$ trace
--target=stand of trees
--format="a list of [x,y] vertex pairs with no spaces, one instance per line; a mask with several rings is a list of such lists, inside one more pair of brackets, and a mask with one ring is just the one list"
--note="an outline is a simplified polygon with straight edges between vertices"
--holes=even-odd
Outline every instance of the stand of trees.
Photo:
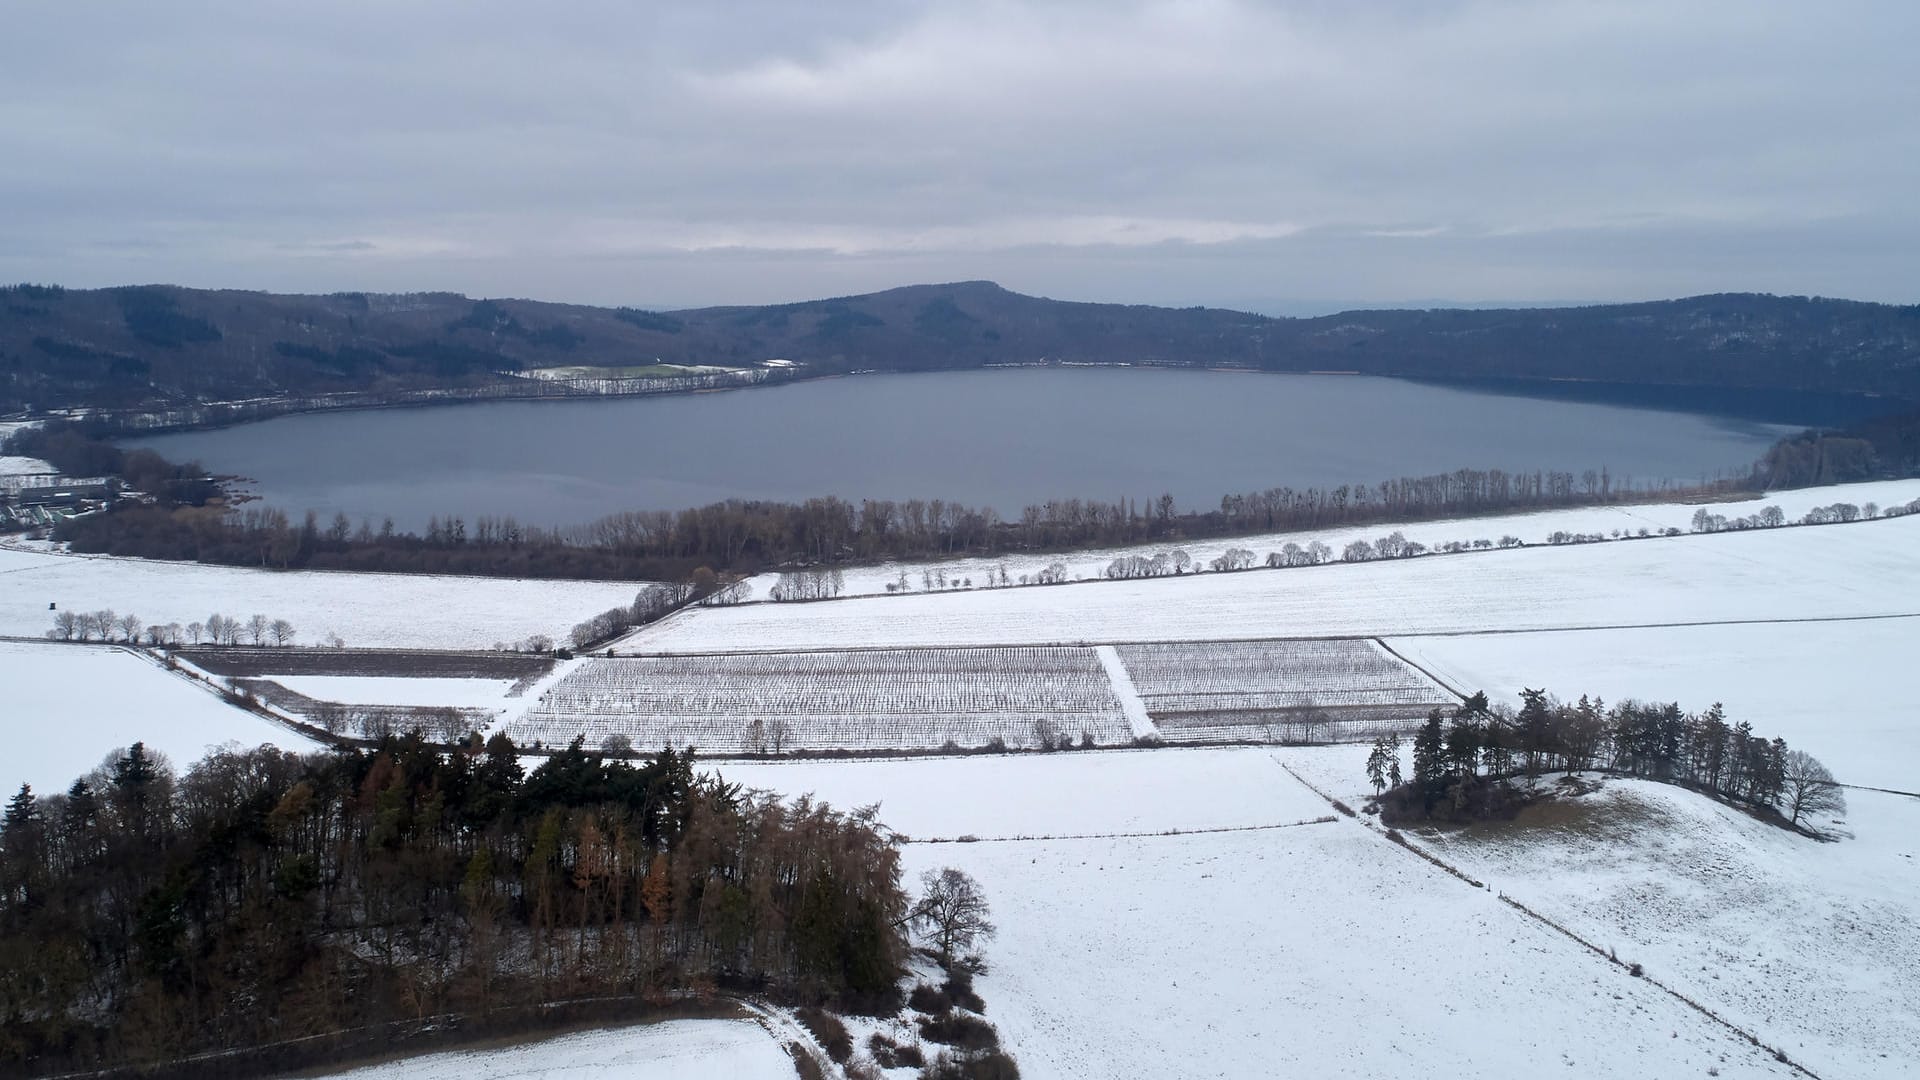
[[0,1074],[30,1075],[178,1058],[390,1021],[459,1013],[478,1032],[497,1009],[610,993],[661,1005],[685,993],[738,988],[848,1006],[891,1005],[907,951],[901,928],[910,920],[895,849],[868,812],[845,814],[803,799],[789,805],[696,775],[692,755],[667,751],[643,763],[606,759],[575,744],[524,776],[516,747],[502,735],[443,754],[415,735],[387,739],[375,749],[299,757],[271,748],[215,752],[181,775],[138,743],[62,794],[42,798],[23,786],[0,821]]
[[1697,714],[1684,713],[1678,705],[1627,701],[1609,708],[1600,699],[1583,696],[1573,705],[1554,701],[1544,690],[1522,690],[1520,710],[1489,707],[1485,693],[1477,693],[1450,713],[1434,709],[1412,741],[1412,773],[1405,783],[1400,782],[1398,737],[1377,741],[1366,765],[1369,779],[1379,793],[1387,819],[1446,817],[1461,820],[1500,814],[1523,803],[1527,797],[1511,781],[1552,772],[1606,771],[1689,786],[1765,812],[1776,812],[1794,826],[1815,813],[1844,813],[1844,793],[1824,766],[1803,751],[1790,750],[1783,739],[1755,735],[1747,721],[1730,722],[1718,703]]

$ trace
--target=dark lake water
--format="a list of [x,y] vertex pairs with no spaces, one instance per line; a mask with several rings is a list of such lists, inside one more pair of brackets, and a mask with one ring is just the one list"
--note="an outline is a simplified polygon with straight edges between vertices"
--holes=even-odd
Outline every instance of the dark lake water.
[[511,515],[538,525],[574,524],[626,509],[678,509],[736,497],[793,501],[826,494],[850,498],[940,498],[996,508],[1006,516],[1053,497],[1145,500],[1170,492],[1181,507],[1214,507],[1222,495],[1281,486],[1332,486],[1470,468],[1573,470],[1607,467],[1616,478],[1691,480],[1744,469],[1791,426],[1689,412],[1532,398],[1370,377],[1223,373],[1190,370],[1048,368],[853,377],[731,392],[590,401],[481,403],[432,408],[305,414],[225,429],[160,436],[138,442],[170,457],[249,477],[265,502],[296,514],[310,509],[420,528],[431,515]]

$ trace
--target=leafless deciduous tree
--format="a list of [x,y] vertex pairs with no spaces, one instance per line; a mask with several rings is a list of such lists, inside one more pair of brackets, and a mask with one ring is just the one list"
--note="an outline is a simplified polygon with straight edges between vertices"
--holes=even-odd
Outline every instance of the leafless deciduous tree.
[[910,921],[938,955],[943,966],[950,967],[956,950],[971,949],[975,943],[992,937],[997,929],[989,919],[990,912],[987,901],[977,882],[969,875],[957,868],[947,867],[937,871],[929,870],[922,875],[922,895],[909,914]]
[[296,632],[291,623],[285,619],[274,619],[268,629],[269,636],[275,646],[287,646],[294,640]]
[[1813,756],[1801,750],[1789,750],[1784,757],[1784,784],[1782,790],[1782,803],[1791,821],[1797,825],[1803,816],[1819,814],[1844,814],[1846,809],[1844,793],[1829,770]]

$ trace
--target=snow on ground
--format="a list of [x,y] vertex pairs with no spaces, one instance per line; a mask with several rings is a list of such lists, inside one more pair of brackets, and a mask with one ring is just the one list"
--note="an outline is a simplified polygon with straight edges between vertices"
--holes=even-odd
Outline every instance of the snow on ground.
[[65,791],[72,781],[93,769],[110,753],[139,740],[167,755],[179,770],[199,759],[212,747],[231,741],[250,748],[266,742],[296,751],[314,751],[318,745],[274,723],[234,707],[141,656],[110,647],[0,642],[0,734],[4,735],[5,752],[0,754],[0,792],[11,793],[24,781],[43,794]]
[[1814,842],[1678,788],[1642,781],[1608,780],[1601,792],[1571,802],[1591,814],[1543,827],[1483,826],[1424,840],[1437,854],[1627,960],[1644,964],[1649,975],[1712,1007],[1740,1026],[1757,1030],[1821,1076],[1900,1079],[1920,1069],[1920,799],[1872,792],[1848,792],[1852,837],[1836,843]]
[[14,476],[48,474],[55,474],[58,470],[48,462],[28,457],[8,455],[0,455],[0,476]]
[[962,645],[1410,634],[1689,622],[1857,616],[1920,612],[1920,514],[1844,525],[1750,531],[1172,578],[688,610],[623,640],[621,651],[662,652],[799,649],[849,646]]
[[758,1023],[747,1020],[675,1020],[652,1024],[586,1032],[524,1044],[427,1055],[330,1074],[331,1080],[792,1080],[796,1068],[786,1052]]
[[1327,805],[1284,774],[1266,748],[1063,751],[1051,754],[853,761],[726,762],[711,767],[727,781],[792,796],[807,794],[845,810],[878,803],[878,819],[894,831],[915,838],[1050,836],[1252,827],[1292,823],[1329,814]]
[[517,703],[506,696],[517,681],[473,678],[423,678],[350,676],[275,675],[271,679],[288,690],[322,701],[351,704],[409,706],[445,706],[502,710]]
[[985,950],[990,970],[975,983],[1002,1038],[1029,1080],[1127,1077],[1290,1076],[1374,1078],[1400,1075],[1416,1060],[1421,1074],[1533,1079],[1543,1076],[1743,1077],[1792,1075],[1788,1068],[1664,993],[1344,818],[1336,822],[1263,832],[963,845],[909,845],[903,861],[910,880],[925,869],[958,865],[980,880],[1000,931]]
[[612,607],[631,604],[641,582],[571,581],[309,571],[286,572],[124,558],[79,556],[0,548],[0,635],[40,638],[52,626],[49,602],[68,610],[90,611],[104,608],[137,615],[147,622],[198,622],[215,612],[244,619],[256,612],[293,622],[300,643],[319,644],[336,634],[349,646],[484,649],[500,642],[514,643],[537,633],[563,641],[574,624]]
[[[1675,702],[1696,713],[1717,700],[1725,704],[1731,721],[1751,721],[1757,734],[1781,738],[1823,760],[1841,782],[1908,791],[1920,790],[1920,699],[1914,692],[1909,665],[1920,646],[1920,618],[1870,621],[1739,625],[1388,639],[1393,649],[1462,691],[1485,689],[1492,700],[1517,706],[1519,689],[1543,687],[1568,700],[1594,693],[1613,703],[1625,698]],[[1888,580],[1889,594],[1903,586]]]
[[[956,589],[967,578],[980,588],[1004,566],[1012,581],[1035,573],[1058,561],[1066,566],[1068,579],[1098,579],[1114,558],[1184,549],[1203,567],[1232,547],[1253,550],[1258,561],[1290,542],[1305,545],[1317,539],[1338,552],[1355,540],[1373,541],[1398,529],[1410,540],[1435,548],[1452,541],[1497,540],[1510,535],[1530,544],[1544,544],[1554,532],[1611,536],[1618,532],[1635,535],[1643,528],[1656,533],[1667,528],[1689,529],[1694,513],[1702,507],[1730,518],[1752,515],[1768,504],[1780,507],[1788,521],[1797,521],[1810,509],[1846,502],[1861,506],[1871,502],[1883,507],[1905,504],[1920,496],[1920,480],[1899,480],[1782,491],[1732,503],[1640,503],[1603,507],[1548,510],[1487,517],[1302,530],[1248,536],[1130,546],[1072,552],[926,562],[895,562],[843,570],[846,595],[883,594],[905,574],[910,592],[926,591],[925,572],[943,572]],[[779,575],[770,572],[750,579],[753,599],[766,599]]]
[[[1846,824],[1817,823],[1841,838],[1825,844],[1764,824],[1703,797],[1672,786],[1610,778],[1591,804],[1591,816],[1545,821],[1523,835],[1506,826],[1480,826],[1464,832],[1420,831],[1416,841],[1483,881],[1631,962],[1646,964],[1648,973],[1762,1035],[1823,1076],[1903,1077],[1920,1068],[1920,859],[1920,799],[1871,791],[1849,791]],[[1278,749],[1276,756],[1324,791],[1358,805],[1370,791],[1364,775],[1365,746]],[[1752,717],[1757,730],[1768,731],[1776,714],[1763,711]]]

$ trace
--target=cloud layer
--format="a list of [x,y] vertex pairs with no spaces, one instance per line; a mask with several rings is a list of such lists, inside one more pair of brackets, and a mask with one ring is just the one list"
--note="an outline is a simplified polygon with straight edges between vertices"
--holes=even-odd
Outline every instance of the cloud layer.
[[1344,301],[1614,299],[1740,289],[1920,300],[1919,224],[1910,194],[1920,186],[1920,89],[1905,49],[1920,36],[1920,8],[1904,2],[1482,3],[896,3],[674,5],[574,2],[558,12],[498,2],[187,3],[157,5],[26,5],[9,14],[0,56],[0,277],[85,285],[145,281],[283,289],[431,289],[623,303],[761,302],[973,276],[1060,297],[1287,307]]

